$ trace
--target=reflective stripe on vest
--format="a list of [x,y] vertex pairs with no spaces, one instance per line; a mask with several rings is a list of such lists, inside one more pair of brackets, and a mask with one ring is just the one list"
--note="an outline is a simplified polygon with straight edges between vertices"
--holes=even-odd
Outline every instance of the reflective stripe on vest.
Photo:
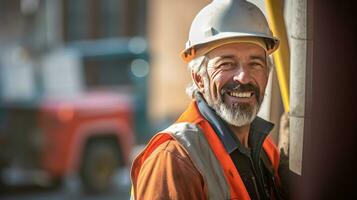
[[171,125],[171,126],[162,132],[166,133],[170,133],[184,148],[187,152],[197,170],[200,172],[207,187],[208,191],[207,198],[211,200],[221,200],[230,199],[230,194],[229,187],[222,169],[219,162],[210,147],[204,135],[197,125],[192,124],[183,122]]

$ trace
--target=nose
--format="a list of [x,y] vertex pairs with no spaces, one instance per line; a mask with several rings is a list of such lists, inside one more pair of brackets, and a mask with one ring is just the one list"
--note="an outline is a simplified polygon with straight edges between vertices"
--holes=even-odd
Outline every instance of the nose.
[[247,84],[251,82],[252,78],[249,71],[244,67],[241,67],[235,71],[233,78],[233,80],[238,82],[242,84]]

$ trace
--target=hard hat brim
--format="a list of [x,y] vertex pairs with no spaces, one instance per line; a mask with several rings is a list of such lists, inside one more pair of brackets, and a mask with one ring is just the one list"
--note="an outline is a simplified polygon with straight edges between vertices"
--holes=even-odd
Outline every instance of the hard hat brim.
[[196,57],[204,55],[210,51],[223,45],[234,43],[247,42],[259,45],[266,51],[267,55],[271,54],[278,48],[279,44],[279,39],[275,37],[268,37],[262,34],[242,33],[236,33],[224,32],[226,33],[221,33],[211,37],[209,40],[203,41],[201,43],[192,45],[188,43],[189,48],[184,49],[181,53],[181,57],[185,62],[189,62]]

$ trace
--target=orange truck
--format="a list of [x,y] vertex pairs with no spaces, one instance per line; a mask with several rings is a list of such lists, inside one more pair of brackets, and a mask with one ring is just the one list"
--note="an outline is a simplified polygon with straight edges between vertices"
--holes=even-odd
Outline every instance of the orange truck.
[[134,140],[133,125],[133,105],[130,96],[123,94],[115,94],[110,92],[100,91],[85,94],[77,98],[65,99],[43,99],[38,106],[30,105],[3,105],[1,109],[2,119],[0,138],[0,162],[1,180],[3,184],[10,185],[37,184],[44,185],[53,183],[68,175],[78,174],[85,190],[96,192],[104,191],[109,188],[112,183],[112,177],[118,167],[128,167],[129,159]]
[[[17,48],[13,54],[19,57],[11,60],[0,60],[0,102],[0,184],[11,185],[35,184],[46,185],[68,177],[79,177],[84,189],[94,192],[101,192],[113,185],[113,178],[125,170],[117,169],[129,169],[131,152],[134,145],[134,135],[137,140],[144,137],[143,132],[147,132],[146,106],[148,67],[148,57],[144,38],[106,40],[77,42],[63,49],[53,51],[43,56],[37,62],[29,62],[35,59],[24,59],[25,50]],[[5,58],[13,58],[14,56],[5,56]]]
[[[34,62],[35,58],[28,58],[26,49],[19,47],[7,50],[11,56],[5,56],[0,59],[0,185],[15,185],[33,184],[48,185],[70,177],[79,177],[82,188],[92,192],[100,192],[110,188],[113,182],[113,177],[117,177],[129,168],[131,150],[134,146],[134,134],[137,141],[144,138],[149,124],[146,117],[147,85],[147,79],[149,71],[148,57],[146,41],[141,38],[120,39],[75,42],[68,45],[64,48],[55,49],[43,55]],[[122,183],[121,179],[114,179],[115,183]]]

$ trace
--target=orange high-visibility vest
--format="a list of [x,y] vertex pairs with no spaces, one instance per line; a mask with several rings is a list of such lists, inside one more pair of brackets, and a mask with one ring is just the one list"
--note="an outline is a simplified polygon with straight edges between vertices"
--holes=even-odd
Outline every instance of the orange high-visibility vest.
[[[208,189],[208,194],[205,195],[209,199],[230,199],[249,200],[250,198],[243,182],[230,156],[227,152],[217,135],[207,120],[200,114],[195,101],[193,101],[188,108],[174,124],[164,131],[159,133],[153,137],[143,152],[139,154],[133,163],[131,174],[132,180],[132,198],[135,199],[135,191],[137,183],[137,178],[140,172],[141,167],[144,162],[159,145],[169,140],[177,140],[187,152],[195,166],[204,178],[206,184]],[[277,149],[269,137],[267,137],[263,144],[263,148],[271,162],[274,169],[275,177],[279,182],[278,172],[279,156]],[[215,173],[215,177],[211,175]]]

